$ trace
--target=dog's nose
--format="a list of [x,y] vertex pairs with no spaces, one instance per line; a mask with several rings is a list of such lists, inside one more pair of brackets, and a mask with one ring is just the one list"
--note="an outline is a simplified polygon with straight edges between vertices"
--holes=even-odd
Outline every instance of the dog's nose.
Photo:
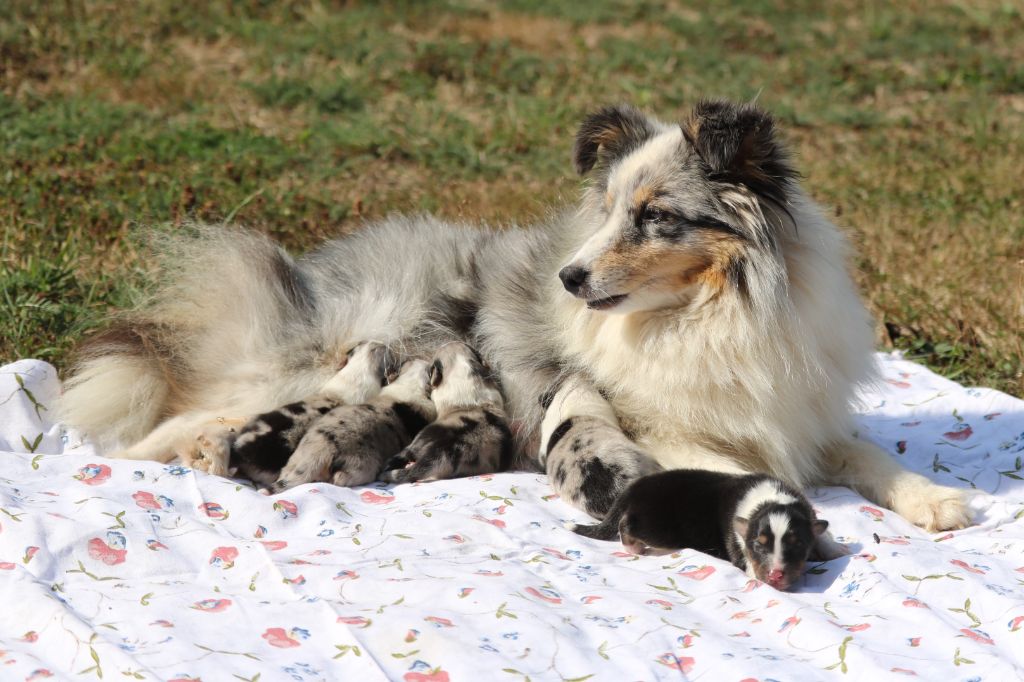
[[559,277],[562,282],[565,289],[572,294],[576,295],[586,283],[591,273],[584,267],[569,265],[560,270]]
[[774,569],[769,572],[767,578],[767,582],[771,585],[776,587],[780,585],[784,582],[784,574],[782,570],[778,569]]

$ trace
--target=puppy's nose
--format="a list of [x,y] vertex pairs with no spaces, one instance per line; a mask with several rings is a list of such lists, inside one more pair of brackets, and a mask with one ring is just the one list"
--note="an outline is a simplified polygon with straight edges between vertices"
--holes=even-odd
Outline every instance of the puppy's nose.
[[774,569],[769,572],[767,579],[768,583],[773,586],[777,586],[784,582],[784,572],[780,569]]
[[572,294],[576,295],[586,283],[589,277],[590,273],[587,269],[579,266],[569,265],[560,270],[559,277],[562,282],[565,289]]

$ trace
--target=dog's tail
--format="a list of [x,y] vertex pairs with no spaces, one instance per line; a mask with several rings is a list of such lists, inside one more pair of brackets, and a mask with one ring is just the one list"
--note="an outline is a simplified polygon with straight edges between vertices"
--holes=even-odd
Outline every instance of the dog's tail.
[[291,257],[265,237],[242,230],[193,226],[172,236],[158,234],[152,238],[152,250],[156,258],[157,282],[151,297],[134,311],[116,318],[107,329],[89,338],[78,348],[59,406],[60,419],[87,432],[103,448],[130,445],[145,436],[162,418],[198,406],[200,382],[215,382],[231,367],[239,367],[239,361],[252,360],[251,372],[261,374],[260,360],[297,330],[292,322],[303,319],[313,299]]
[[590,538],[609,541],[618,539],[619,535],[620,522],[625,510],[625,492],[621,492],[613,505],[603,520],[599,524],[590,525],[570,524],[569,529],[578,534]]

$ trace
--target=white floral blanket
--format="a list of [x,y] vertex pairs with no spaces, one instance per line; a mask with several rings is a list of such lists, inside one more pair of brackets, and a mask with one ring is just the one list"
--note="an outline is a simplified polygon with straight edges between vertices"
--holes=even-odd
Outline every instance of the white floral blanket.
[[554,496],[543,476],[517,473],[396,487],[337,488],[329,485],[305,486],[271,499],[246,486],[174,465],[108,460],[50,418],[59,384],[52,366],[25,359],[0,370],[0,679],[276,680],[626,680],[683,679],[726,680],[885,679],[911,675],[930,680],[1009,680],[1024,676],[1024,402],[985,389],[967,389],[897,357],[879,356],[886,383],[867,394],[860,435],[880,444],[906,465],[939,481],[977,489],[978,526],[932,537],[842,487],[814,490],[813,501],[841,541],[852,544],[854,555],[813,567],[794,593],[781,593],[752,581],[728,564],[688,550],[669,557],[632,558],[615,545],[586,540],[563,529],[562,522],[586,518]]

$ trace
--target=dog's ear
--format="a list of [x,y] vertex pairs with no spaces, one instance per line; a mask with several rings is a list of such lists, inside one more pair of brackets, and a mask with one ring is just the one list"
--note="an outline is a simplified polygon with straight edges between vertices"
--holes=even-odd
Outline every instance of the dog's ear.
[[681,125],[685,138],[707,167],[710,179],[744,185],[755,193],[784,204],[790,182],[799,175],[791,165],[788,152],[777,138],[774,118],[768,113],[751,104],[737,104],[721,100],[702,100],[694,108],[688,120]]
[[608,106],[590,114],[582,123],[576,135],[573,152],[574,167],[581,176],[591,170],[600,159],[611,160],[621,157],[654,135],[657,131],[656,123],[634,107],[627,105]]

